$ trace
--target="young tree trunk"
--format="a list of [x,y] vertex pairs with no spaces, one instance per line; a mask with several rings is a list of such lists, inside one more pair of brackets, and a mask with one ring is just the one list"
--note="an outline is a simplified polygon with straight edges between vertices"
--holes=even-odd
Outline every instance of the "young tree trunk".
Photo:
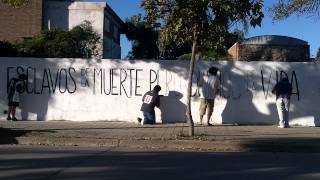
[[194,40],[192,48],[192,54],[189,69],[188,80],[187,97],[187,110],[186,114],[188,119],[189,125],[189,136],[194,136],[194,124],[191,111],[191,104],[192,86],[192,82],[194,70],[194,68],[196,57],[197,42],[198,41]]

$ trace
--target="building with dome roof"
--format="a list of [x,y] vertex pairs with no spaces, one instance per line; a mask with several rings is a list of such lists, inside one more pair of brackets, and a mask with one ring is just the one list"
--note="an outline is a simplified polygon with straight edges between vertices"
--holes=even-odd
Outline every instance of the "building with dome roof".
[[227,51],[231,56],[233,60],[238,61],[269,61],[292,62],[310,62],[310,46],[306,41],[291,37],[275,35],[265,35],[261,36],[252,37],[236,43]]

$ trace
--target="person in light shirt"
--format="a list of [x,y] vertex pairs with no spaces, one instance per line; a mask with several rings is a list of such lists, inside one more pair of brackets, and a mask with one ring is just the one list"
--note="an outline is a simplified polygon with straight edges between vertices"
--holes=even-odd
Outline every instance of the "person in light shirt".
[[200,99],[200,109],[199,107],[200,113],[200,124],[201,126],[203,122],[203,118],[206,112],[207,112],[207,124],[208,126],[212,126],[211,122],[210,124],[210,119],[212,115],[214,107],[214,103],[217,92],[218,93],[220,85],[220,81],[217,77],[218,69],[215,67],[210,67],[208,71],[204,74],[200,83],[200,86],[202,86],[202,89]]

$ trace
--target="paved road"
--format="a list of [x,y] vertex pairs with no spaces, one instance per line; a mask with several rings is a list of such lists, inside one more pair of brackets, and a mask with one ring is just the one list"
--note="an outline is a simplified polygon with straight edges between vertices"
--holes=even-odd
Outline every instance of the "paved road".
[[320,179],[320,171],[319,167],[320,158],[320,154],[304,153],[223,153],[175,151],[166,151],[130,149],[106,148],[57,147],[43,146],[34,146],[0,145],[0,179],[46,179],[59,179],[77,180],[88,179],[92,180],[101,179],[116,180],[131,179],[135,180],[148,179],[202,179],[218,179],[269,180],[289,180],[304,179],[302,180]]

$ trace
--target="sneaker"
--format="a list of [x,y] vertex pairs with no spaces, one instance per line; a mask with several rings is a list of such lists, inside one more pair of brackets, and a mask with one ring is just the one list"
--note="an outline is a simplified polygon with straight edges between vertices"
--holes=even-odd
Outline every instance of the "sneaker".
[[208,122],[207,126],[213,126],[213,124],[209,123]]
[[139,116],[137,119],[137,124],[140,124],[142,120]]
[[279,125],[278,128],[285,128],[285,126],[283,126]]
[[17,121],[19,120],[15,117],[13,117],[12,119],[13,121]]
[[10,120],[12,120],[11,117],[7,117],[8,122]]

